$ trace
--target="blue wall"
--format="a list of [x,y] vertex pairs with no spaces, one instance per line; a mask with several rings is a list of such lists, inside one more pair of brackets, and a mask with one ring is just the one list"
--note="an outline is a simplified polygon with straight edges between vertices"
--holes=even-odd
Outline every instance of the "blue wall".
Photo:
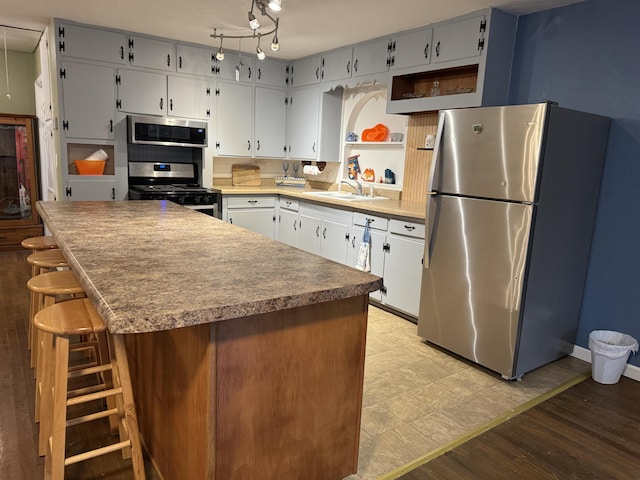
[[[557,101],[561,106],[608,116],[612,119],[587,279],[576,343],[588,349],[588,334],[595,329],[617,330],[640,339],[640,30],[640,0],[589,0],[581,3],[519,17],[510,96],[510,103],[532,103],[547,100]],[[630,363],[640,366],[640,355],[630,357]]]

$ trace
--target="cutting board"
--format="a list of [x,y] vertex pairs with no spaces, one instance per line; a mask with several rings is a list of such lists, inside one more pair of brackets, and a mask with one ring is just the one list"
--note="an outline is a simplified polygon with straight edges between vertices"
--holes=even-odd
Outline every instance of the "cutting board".
[[232,167],[232,186],[249,186],[256,187],[261,185],[260,172],[260,167],[255,165],[233,164]]

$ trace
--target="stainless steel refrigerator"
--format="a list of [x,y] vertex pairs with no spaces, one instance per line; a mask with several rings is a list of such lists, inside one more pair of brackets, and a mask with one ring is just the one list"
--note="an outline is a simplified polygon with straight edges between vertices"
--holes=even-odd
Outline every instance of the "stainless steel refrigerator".
[[432,162],[427,205],[427,229],[418,326],[418,334],[426,340],[512,379],[570,353],[574,344],[580,311],[609,126],[609,118],[565,109],[550,103],[441,111]]

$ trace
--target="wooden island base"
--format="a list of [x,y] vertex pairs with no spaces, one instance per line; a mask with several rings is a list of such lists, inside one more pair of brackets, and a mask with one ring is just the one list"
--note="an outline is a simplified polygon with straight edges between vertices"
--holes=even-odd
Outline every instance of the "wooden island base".
[[166,479],[299,479],[338,480],[356,472],[357,467],[364,370],[368,295],[354,297],[225,321],[150,333],[126,335],[127,344],[141,433],[144,444],[160,474]]

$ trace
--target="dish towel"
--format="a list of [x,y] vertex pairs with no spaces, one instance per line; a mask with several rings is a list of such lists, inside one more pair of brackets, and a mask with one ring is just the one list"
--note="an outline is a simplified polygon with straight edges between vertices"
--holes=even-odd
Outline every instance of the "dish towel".
[[370,261],[370,251],[371,247],[370,230],[369,224],[370,220],[366,218],[366,222],[363,237],[360,246],[356,263],[355,268],[365,272],[371,272]]

